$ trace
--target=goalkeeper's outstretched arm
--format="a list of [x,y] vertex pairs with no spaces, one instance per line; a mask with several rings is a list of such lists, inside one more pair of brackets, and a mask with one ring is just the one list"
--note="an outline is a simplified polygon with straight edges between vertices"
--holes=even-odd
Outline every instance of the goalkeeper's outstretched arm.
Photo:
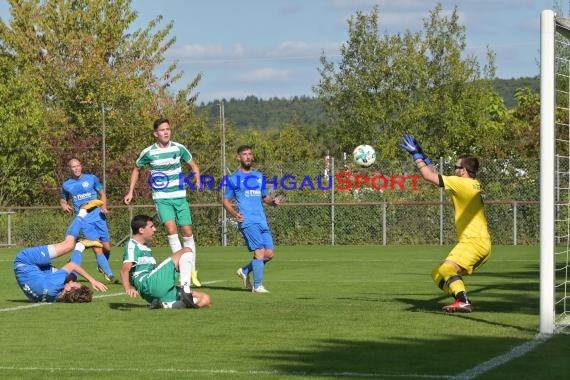
[[403,149],[409,153],[414,161],[418,167],[423,178],[427,181],[437,185],[442,186],[441,178],[437,172],[430,166],[431,161],[429,159],[423,151],[422,147],[418,140],[407,134],[402,137],[399,147]]
[[421,174],[424,179],[425,180],[434,184],[438,186],[440,186],[440,177],[439,173],[437,173],[433,167],[427,164],[426,163],[422,158],[420,158],[415,160],[415,162]]

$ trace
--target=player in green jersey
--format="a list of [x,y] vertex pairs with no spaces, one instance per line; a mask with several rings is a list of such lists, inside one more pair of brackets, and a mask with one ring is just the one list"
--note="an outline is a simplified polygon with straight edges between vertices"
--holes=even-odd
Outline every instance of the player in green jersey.
[[[180,178],[187,178],[191,175],[195,180],[195,188],[201,191],[200,170],[188,149],[184,145],[171,141],[172,133],[169,120],[165,118],[156,119],[153,125],[156,142],[142,151],[137,160],[131,175],[129,191],[124,198],[125,205],[131,204],[134,190],[140,174],[140,169],[148,167],[151,172],[148,182],[152,189],[152,195],[160,221],[164,224],[168,237],[168,241],[172,253],[179,251],[183,246],[191,248],[192,266],[192,284],[196,287],[201,286],[196,269],[196,246],[193,234],[191,213],[186,196],[185,182],[180,182]],[[185,177],[182,168],[183,163],[189,165],[191,173]],[[182,235],[183,244],[179,243],[178,226]]]
[[[121,272],[121,277],[126,294],[130,297],[140,296],[148,302],[152,309],[163,308],[201,308],[211,305],[210,296],[204,292],[191,291],[191,250],[187,247],[182,248],[157,265],[151,249],[147,244],[153,237],[156,229],[152,218],[146,215],[136,215],[131,222],[132,237],[125,247]],[[179,275],[182,286],[179,290],[176,285]]]

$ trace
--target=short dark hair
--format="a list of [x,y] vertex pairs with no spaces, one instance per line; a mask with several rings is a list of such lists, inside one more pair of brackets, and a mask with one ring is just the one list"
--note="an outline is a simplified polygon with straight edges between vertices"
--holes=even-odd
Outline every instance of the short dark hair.
[[153,221],[153,218],[147,215],[137,215],[132,219],[131,224],[131,228],[132,234],[137,234],[139,233],[139,229],[142,228],[146,227],[146,226],[149,221]]
[[92,301],[93,291],[88,287],[82,284],[79,288],[75,288],[67,292],[61,296],[61,300],[66,303],[88,303]]
[[169,120],[166,118],[159,118],[154,121],[153,126],[154,130],[156,131],[161,124],[166,123],[170,124]]
[[468,155],[464,155],[459,157],[460,161],[461,159],[461,164],[472,178],[475,178],[478,170],[479,168],[479,161],[476,157]]
[[244,151],[248,150],[252,150],[252,147],[249,145],[243,144],[245,145],[240,145],[237,150],[237,154],[239,154],[243,152]]

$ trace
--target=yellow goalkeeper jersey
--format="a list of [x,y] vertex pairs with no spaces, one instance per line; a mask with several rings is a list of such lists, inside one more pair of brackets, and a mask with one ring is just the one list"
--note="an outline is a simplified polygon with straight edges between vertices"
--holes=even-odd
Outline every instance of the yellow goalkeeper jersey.
[[483,202],[481,196],[481,187],[480,183],[477,179],[454,176],[442,176],[444,188],[451,196],[455,212],[455,222],[457,241],[463,241],[470,238],[486,238],[490,239],[490,235],[488,231],[487,219],[484,211]]

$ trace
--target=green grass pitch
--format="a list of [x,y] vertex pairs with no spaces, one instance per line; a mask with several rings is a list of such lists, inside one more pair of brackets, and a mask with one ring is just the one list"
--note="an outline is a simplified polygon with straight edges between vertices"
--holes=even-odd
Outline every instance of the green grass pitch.
[[[121,285],[109,285],[108,293],[98,293],[91,304],[71,304],[33,305],[27,301],[15,282],[11,263],[17,249],[0,249],[0,313],[2,336],[0,343],[0,374],[3,379],[157,379],[289,379],[305,377],[324,379],[337,378],[426,379],[476,378],[487,379],[566,379],[570,370],[567,350],[570,340],[567,334],[557,335],[543,342],[536,339],[539,317],[539,255],[537,247],[494,247],[492,259],[474,275],[465,278],[474,307],[474,313],[446,315],[439,310],[449,301],[431,281],[430,270],[444,258],[450,246],[294,246],[277,248],[274,260],[267,266],[264,284],[271,294],[253,294],[243,289],[234,271],[251,257],[244,247],[198,247],[198,267],[203,289],[213,297],[213,307],[201,310],[149,310],[142,299],[131,299],[125,296]],[[93,254],[89,251],[84,254],[86,269],[99,278]],[[122,249],[114,248],[110,263],[118,276]],[[166,248],[156,248],[155,253],[159,260],[167,255]],[[516,353],[531,346],[521,357]]]

